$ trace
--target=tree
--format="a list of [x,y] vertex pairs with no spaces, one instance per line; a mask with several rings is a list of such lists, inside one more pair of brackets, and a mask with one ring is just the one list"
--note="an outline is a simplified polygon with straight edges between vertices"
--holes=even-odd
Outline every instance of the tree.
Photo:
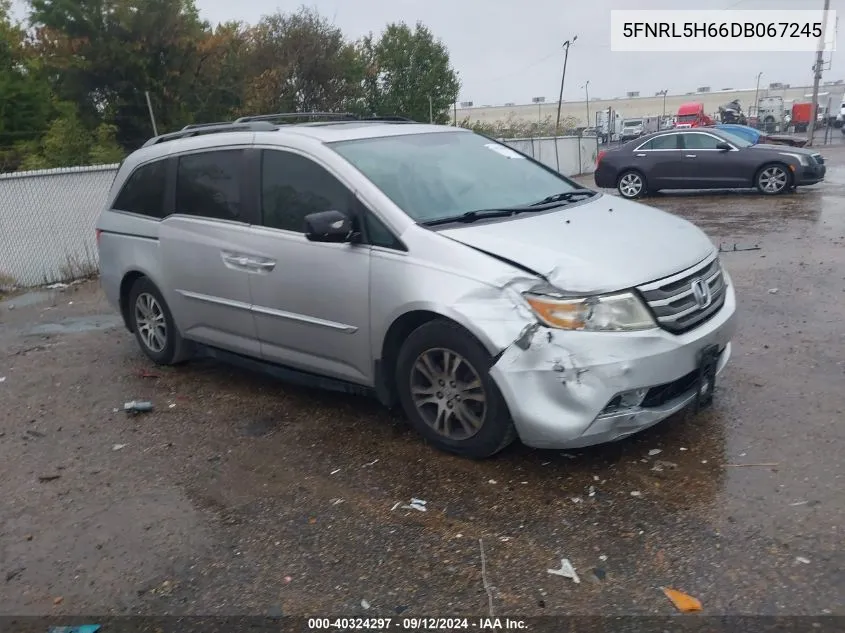
[[25,143],[36,140],[46,127],[50,108],[50,86],[35,72],[36,60],[28,55],[23,30],[11,21],[8,0],[0,0],[0,172],[15,170],[20,162]]
[[89,154],[89,164],[94,165],[100,165],[118,163],[126,156],[123,150],[116,140],[117,130],[116,126],[105,123],[101,123],[96,129],[93,134],[92,143]]
[[82,122],[75,105],[67,102],[61,102],[54,105],[59,115],[52,122],[40,142],[31,144],[28,149],[30,150],[22,164],[22,169],[43,169],[76,166],[81,166],[89,164],[89,155],[92,142],[91,135]]
[[346,41],[342,32],[314,10],[303,7],[297,12],[289,15],[278,13],[264,17],[247,34],[249,50],[247,58],[248,77],[246,82],[243,110],[245,114],[282,112],[341,111],[352,109],[361,102],[362,65],[354,45]]
[[412,29],[404,23],[389,24],[376,42],[371,34],[364,38],[358,49],[365,68],[364,88],[367,108],[375,114],[404,116],[419,121],[449,122],[452,104],[457,100],[460,86],[457,74],[451,66],[447,47],[440,41],[435,39],[430,30],[420,22]]
[[200,42],[211,32],[208,25],[201,21],[192,0],[31,0],[32,10],[30,18],[35,30],[35,45],[43,62],[44,71],[59,99],[77,104],[82,121],[90,131],[104,121],[118,127],[117,137],[122,146],[132,150],[152,135],[145,97],[146,90],[151,94],[159,127],[164,130],[177,128],[191,120],[187,95],[203,86],[193,86]]

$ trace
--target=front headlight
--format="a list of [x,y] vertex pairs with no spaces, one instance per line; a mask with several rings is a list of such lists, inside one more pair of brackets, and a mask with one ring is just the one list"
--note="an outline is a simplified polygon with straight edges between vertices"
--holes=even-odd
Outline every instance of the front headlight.
[[656,324],[650,312],[636,295],[628,292],[609,295],[574,298],[559,298],[547,295],[528,292],[524,294],[525,299],[541,322],[551,327],[568,330],[601,331],[633,331],[655,328]]
[[798,160],[799,163],[803,166],[808,166],[811,164],[810,161],[809,156],[802,154],[793,153],[785,152],[781,152],[782,155],[792,157]]

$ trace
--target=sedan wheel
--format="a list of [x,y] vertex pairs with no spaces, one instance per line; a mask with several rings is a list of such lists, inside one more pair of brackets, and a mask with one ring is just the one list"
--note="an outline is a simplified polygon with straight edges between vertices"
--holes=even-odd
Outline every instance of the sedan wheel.
[[760,192],[767,195],[773,195],[781,193],[788,188],[790,177],[787,171],[781,166],[773,165],[764,168],[758,175],[757,180],[757,187]]
[[623,197],[631,199],[638,198],[644,193],[645,185],[643,177],[637,172],[630,171],[625,173],[620,177],[617,188],[619,192]]
[[170,310],[158,288],[147,277],[141,277],[135,281],[127,297],[126,306],[128,325],[133,332],[143,352],[155,363],[163,365],[172,365],[187,361],[193,354],[193,345],[181,337]]

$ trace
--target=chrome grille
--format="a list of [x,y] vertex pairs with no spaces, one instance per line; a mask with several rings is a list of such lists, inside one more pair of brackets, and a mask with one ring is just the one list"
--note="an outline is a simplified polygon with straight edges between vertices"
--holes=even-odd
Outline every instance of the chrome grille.
[[[642,296],[653,312],[660,326],[673,333],[680,334],[688,331],[703,323],[716,314],[724,304],[727,289],[718,257],[713,255],[694,267],[675,275],[638,287]],[[698,280],[704,281],[709,289],[710,302],[703,307],[699,304],[692,284]]]

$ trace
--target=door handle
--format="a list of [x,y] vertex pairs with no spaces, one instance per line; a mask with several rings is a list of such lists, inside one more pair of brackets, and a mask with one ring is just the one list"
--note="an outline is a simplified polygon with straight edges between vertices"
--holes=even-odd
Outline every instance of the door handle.
[[643,153],[639,153],[635,155],[638,157],[644,157],[647,155]]
[[271,271],[275,268],[276,262],[271,260],[263,260],[259,261],[253,260],[252,264],[258,269],[263,270]]
[[697,156],[694,154],[686,154],[685,157],[690,158],[694,158]]
[[234,266],[243,268],[250,266],[251,261],[248,257],[225,253],[223,253],[222,257],[225,262]]

